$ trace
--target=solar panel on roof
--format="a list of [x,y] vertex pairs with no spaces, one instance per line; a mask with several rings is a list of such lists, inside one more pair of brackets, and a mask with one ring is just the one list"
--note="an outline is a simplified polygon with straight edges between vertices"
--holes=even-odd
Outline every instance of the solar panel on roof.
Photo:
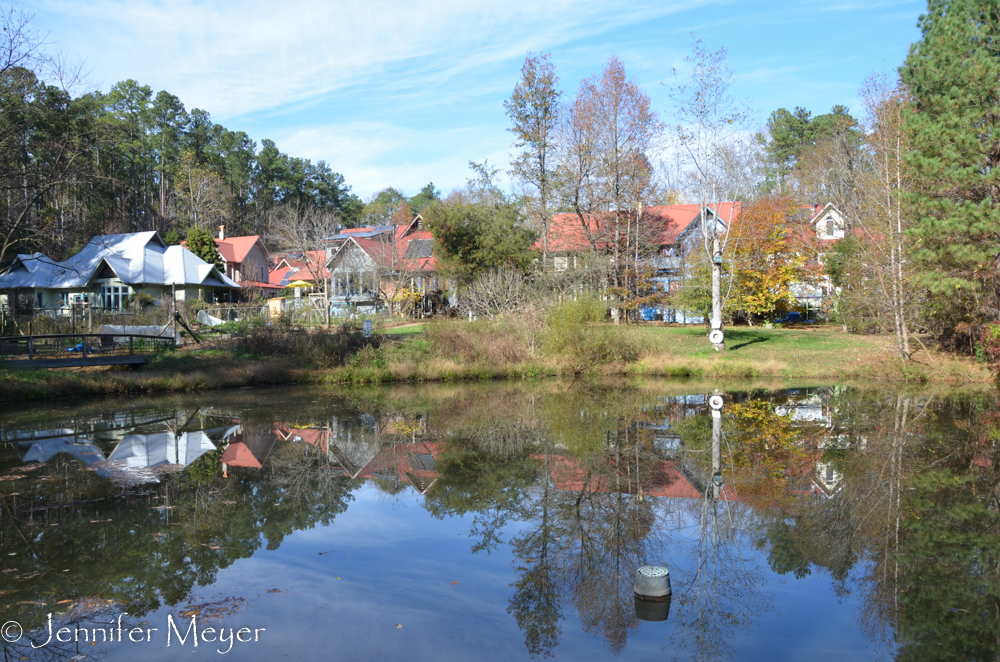
[[404,254],[404,259],[413,259],[430,258],[432,255],[433,243],[432,239],[415,239],[410,241]]

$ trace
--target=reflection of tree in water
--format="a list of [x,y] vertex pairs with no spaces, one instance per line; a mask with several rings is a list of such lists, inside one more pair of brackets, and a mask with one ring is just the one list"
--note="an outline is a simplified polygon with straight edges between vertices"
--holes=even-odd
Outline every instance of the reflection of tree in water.
[[641,443],[634,428],[606,434],[606,452],[579,461],[574,457],[552,453],[552,446],[540,448],[538,478],[524,503],[525,525],[511,541],[518,577],[508,611],[514,616],[525,635],[526,648],[534,656],[551,656],[560,636],[564,601],[569,601],[578,611],[585,631],[602,637],[615,655],[625,649],[629,632],[637,628],[632,587],[634,570],[660,551],[661,540],[653,502],[640,496],[639,474],[652,472],[648,443]]
[[734,502],[725,502],[709,497],[697,504],[697,546],[688,554],[693,566],[684,572],[674,572],[674,597],[671,618],[675,622],[670,644],[677,649],[691,649],[694,659],[703,660],[732,659],[734,652],[729,642],[740,632],[749,633],[755,626],[760,616],[771,608],[771,599],[762,590],[764,582],[761,570],[752,557],[747,531],[755,526],[755,514],[747,505]]
[[[133,618],[186,599],[194,586],[214,583],[217,572],[258,551],[263,541],[273,550],[293,531],[331,522],[348,504],[355,483],[329,470],[313,448],[301,443],[279,445],[264,470],[232,469],[229,480],[221,479],[217,461],[213,472],[202,466],[171,476],[161,484],[132,487],[116,485],[86,469],[81,462],[63,453],[25,475],[25,479],[0,483],[3,513],[0,523],[0,551],[16,561],[16,572],[0,574],[0,613],[15,613],[28,630],[45,624],[45,614],[90,600],[125,604]],[[249,413],[248,430],[272,428],[263,418],[255,422]],[[54,609],[51,604],[60,600],[72,601]]]

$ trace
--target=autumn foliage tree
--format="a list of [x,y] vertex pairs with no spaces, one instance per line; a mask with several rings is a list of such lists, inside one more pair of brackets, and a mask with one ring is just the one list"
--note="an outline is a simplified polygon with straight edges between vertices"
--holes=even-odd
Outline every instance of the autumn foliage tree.
[[788,218],[795,208],[790,198],[762,198],[748,205],[732,223],[732,285],[736,308],[743,311],[750,319],[768,316],[783,305],[794,304],[791,286],[803,278],[805,258],[800,246],[793,245],[794,236],[789,233]]

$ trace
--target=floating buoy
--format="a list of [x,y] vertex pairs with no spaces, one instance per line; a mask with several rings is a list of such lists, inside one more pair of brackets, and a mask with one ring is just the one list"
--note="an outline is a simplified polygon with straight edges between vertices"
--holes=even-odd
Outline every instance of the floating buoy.
[[669,571],[666,567],[649,565],[637,568],[634,584],[634,593],[638,599],[651,601],[670,601],[671,593]]

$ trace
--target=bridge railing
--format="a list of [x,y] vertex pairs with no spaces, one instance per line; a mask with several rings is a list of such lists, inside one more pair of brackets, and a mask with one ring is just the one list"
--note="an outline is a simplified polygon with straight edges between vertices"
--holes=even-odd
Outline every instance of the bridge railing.
[[172,338],[159,336],[128,334],[52,334],[50,335],[10,336],[0,337],[0,361],[84,358],[97,358],[104,357],[151,354],[172,349],[174,345]]

